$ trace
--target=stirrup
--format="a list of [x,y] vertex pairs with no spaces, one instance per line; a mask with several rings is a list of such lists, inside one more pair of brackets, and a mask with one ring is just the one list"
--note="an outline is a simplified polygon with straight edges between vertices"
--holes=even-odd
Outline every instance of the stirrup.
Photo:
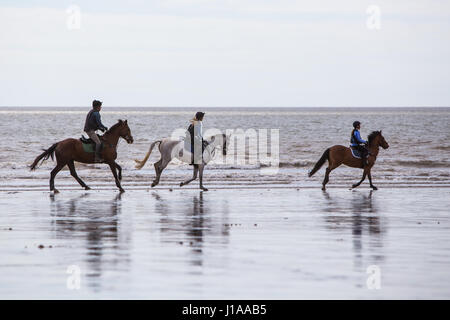
[[94,163],[100,163],[104,162],[104,160],[100,155],[99,157],[96,153],[94,156]]

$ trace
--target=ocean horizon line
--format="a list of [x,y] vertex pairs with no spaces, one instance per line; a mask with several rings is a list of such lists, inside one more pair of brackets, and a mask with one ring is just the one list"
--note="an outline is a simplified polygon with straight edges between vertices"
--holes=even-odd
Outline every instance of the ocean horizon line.
[[[368,109],[378,109],[382,108],[387,109],[407,109],[405,108],[414,109],[437,108],[441,109],[450,108],[450,106],[431,106],[433,105],[425,106],[206,106],[202,105],[196,106],[136,106],[128,105],[124,106],[118,105],[104,105],[104,107],[109,108],[150,108],[148,109],[157,108],[190,108],[194,109],[203,108],[241,108],[280,109],[313,109],[317,108],[324,109],[361,109],[359,108]],[[26,105],[20,106],[16,105],[12,106],[4,105],[0,106],[0,109],[13,108],[83,108],[90,107],[88,104],[84,106],[76,105],[38,105],[30,106]]]

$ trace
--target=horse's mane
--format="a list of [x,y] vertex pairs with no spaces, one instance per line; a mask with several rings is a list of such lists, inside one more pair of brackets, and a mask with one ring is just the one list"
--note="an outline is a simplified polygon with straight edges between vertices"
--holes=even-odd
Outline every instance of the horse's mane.
[[381,131],[374,131],[370,133],[368,137],[369,146],[372,143],[375,138],[379,135],[381,135]]
[[214,142],[216,137],[221,135],[223,140],[222,141],[226,142],[226,134],[222,133],[217,134],[212,136],[210,136],[204,139],[207,140],[209,144],[210,143]]
[[110,128],[109,129],[106,133],[111,132],[116,128],[121,125],[121,122],[122,124],[123,120],[119,119],[117,123],[115,124]]

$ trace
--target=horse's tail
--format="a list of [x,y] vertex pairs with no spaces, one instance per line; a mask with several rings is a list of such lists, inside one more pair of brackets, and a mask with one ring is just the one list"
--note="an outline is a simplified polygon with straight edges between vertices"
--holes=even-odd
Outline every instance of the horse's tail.
[[[43,148],[44,152],[37,157],[36,158],[33,163],[30,167],[30,170],[35,170],[37,167],[40,160],[41,162],[41,164],[50,157],[51,157],[53,161],[54,157],[54,155],[56,147],[57,147],[58,143],[56,143],[46,150],[44,149]],[[42,162],[41,160],[42,158]]]
[[146,155],[144,159],[140,161],[140,160],[135,159],[136,164],[137,163],[135,167],[138,169],[140,169],[144,166],[148,159],[154,147],[157,143],[161,143],[161,140],[156,140],[158,141],[154,141],[150,146],[149,150]]
[[329,148],[325,150],[325,151],[321,157],[315,165],[313,169],[308,173],[309,178],[310,177],[316,173],[323,165],[328,159],[329,161],[329,156],[330,148]]

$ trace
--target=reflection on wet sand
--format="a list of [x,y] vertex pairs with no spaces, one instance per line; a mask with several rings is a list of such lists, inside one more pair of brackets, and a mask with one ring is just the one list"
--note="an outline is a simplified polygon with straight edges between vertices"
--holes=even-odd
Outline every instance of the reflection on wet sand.
[[[450,218],[448,214],[448,188],[424,188],[415,190],[399,188],[383,189],[370,193],[364,188],[352,191],[332,187],[326,194],[316,189],[297,190],[272,188],[267,190],[243,189],[213,190],[201,193],[194,189],[154,190],[131,190],[121,196],[111,191],[64,191],[50,201],[47,192],[0,193],[0,239],[2,243],[0,285],[0,298],[69,299],[81,298],[94,299],[227,299],[317,299],[440,299],[450,298],[450,288],[444,280],[449,277],[450,255]],[[66,269],[70,265],[79,265],[82,273],[80,290],[68,290]],[[367,267],[374,264],[381,269],[381,290],[367,290]]]
[[[382,247],[382,236],[385,231],[381,225],[378,207],[374,199],[372,189],[368,194],[360,192],[353,192],[349,207],[349,201],[339,202],[339,199],[333,199],[327,191],[322,192],[326,201],[322,211],[326,213],[325,220],[327,223],[326,227],[333,230],[342,231],[351,230],[353,241],[354,263],[356,268],[363,268],[363,244],[368,244],[368,250],[364,251],[369,253],[369,258],[374,265],[384,259],[381,251]],[[364,234],[370,237],[365,242]]]
[[[185,198],[180,201],[187,202],[181,206],[183,208],[182,212],[173,211],[168,203],[156,192],[151,194],[155,199],[155,213],[160,217],[160,229],[162,236],[162,241],[168,243],[176,243],[180,245],[186,245],[190,247],[190,264],[198,266],[203,266],[203,256],[205,237],[208,237],[209,244],[219,243],[224,244],[228,243],[229,229],[229,224],[227,223],[228,213],[228,205],[226,200],[223,201],[222,206],[215,205],[213,210],[211,209],[212,205],[208,201],[204,199],[204,192],[200,191],[199,193],[194,195],[191,200]],[[179,210],[179,205],[176,210]]]
[[[193,254],[197,255],[198,259],[193,260],[192,262],[197,265],[202,265],[202,247],[203,243],[204,231],[210,229],[210,220],[208,216],[208,208],[205,208],[203,197],[203,192],[199,192],[199,197],[195,196],[193,198],[193,203],[192,208],[186,207],[186,216],[190,218],[186,221],[187,238],[191,240],[190,244],[193,248]],[[204,220],[206,215],[206,221]]]
[[85,239],[86,256],[84,260],[88,269],[85,273],[87,277],[89,286],[96,290],[101,290],[101,283],[100,279],[105,269],[113,267],[127,268],[129,261],[129,236],[119,236],[120,230],[121,198],[121,193],[118,194],[110,201],[93,200],[89,198],[90,194],[86,193],[66,201],[51,197],[51,214],[53,218],[52,223],[55,234],[57,239],[67,239],[71,240],[80,239]]

